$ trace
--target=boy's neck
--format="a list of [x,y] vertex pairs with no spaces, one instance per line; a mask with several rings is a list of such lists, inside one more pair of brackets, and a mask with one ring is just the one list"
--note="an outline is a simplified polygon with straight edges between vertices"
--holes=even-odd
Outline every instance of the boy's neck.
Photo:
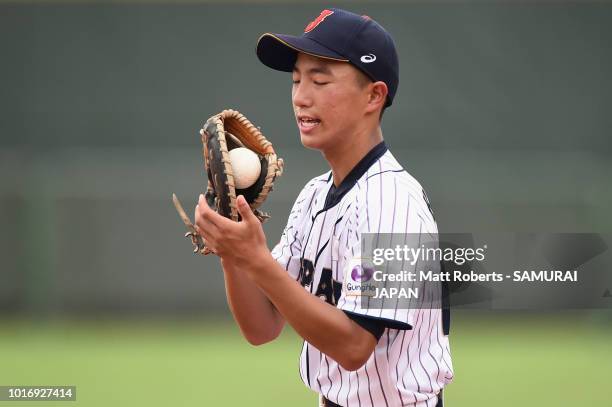
[[332,151],[326,151],[322,152],[324,157],[329,164],[332,171],[334,185],[338,187],[350,172],[370,150],[383,141],[381,126],[377,126],[374,130],[368,133],[351,136],[353,142],[342,145]]

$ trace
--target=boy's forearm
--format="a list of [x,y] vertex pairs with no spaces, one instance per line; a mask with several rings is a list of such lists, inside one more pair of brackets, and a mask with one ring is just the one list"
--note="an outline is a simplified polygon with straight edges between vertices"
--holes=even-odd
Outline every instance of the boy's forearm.
[[228,304],[236,322],[239,326],[244,337],[253,345],[259,345],[275,339],[280,333],[284,325],[284,319],[274,307],[270,301],[247,275],[245,271],[229,263],[221,261],[224,272],[225,285]]
[[322,352],[331,357],[346,368],[352,370],[361,366],[369,356],[376,343],[374,337],[349,318],[343,311],[329,304],[305,290],[298,282],[289,277],[285,271],[271,256],[268,260],[261,261],[250,267],[254,267],[250,272],[251,277],[284,318],[296,331],[303,338]]

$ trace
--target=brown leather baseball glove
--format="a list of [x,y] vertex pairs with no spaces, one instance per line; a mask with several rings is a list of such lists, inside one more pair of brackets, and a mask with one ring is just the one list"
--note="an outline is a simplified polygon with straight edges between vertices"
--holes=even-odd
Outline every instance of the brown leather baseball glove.
[[[258,209],[263,203],[272,189],[274,181],[283,173],[283,160],[277,157],[272,145],[263,135],[244,115],[234,110],[225,110],[209,118],[200,132],[203,146],[204,167],[208,178],[207,189],[205,195],[208,205],[222,215],[235,221],[239,221],[240,216],[237,210],[236,200],[238,195],[243,195],[254,213],[262,223],[270,216]],[[260,176],[254,184],[245,189],[236,189],[229,151],[239,147],[247,148],[256,153],[259,158],[261,166]],[[188,231],[185,236],[190,238],[194,247],[194,253],[207,254],[211,252],[207,247],[187,215],[175,194],[173,194],[173,202]]]

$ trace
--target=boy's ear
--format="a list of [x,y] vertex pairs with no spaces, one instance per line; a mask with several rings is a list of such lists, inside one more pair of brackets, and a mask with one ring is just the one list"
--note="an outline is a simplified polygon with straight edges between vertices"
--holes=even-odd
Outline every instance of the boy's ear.
[[370,84],[370,88],[368,104],[368,111],[373,112],[384,108],[386,101],[388,93],[388,87],[383,81],[377,81]]

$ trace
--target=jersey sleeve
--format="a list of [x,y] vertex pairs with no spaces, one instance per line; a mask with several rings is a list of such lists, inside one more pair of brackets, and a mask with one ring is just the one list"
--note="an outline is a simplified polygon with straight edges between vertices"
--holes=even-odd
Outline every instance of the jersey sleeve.
[[345,227],[338,241],[338,270],[343,276],[343,289],[337,307],[348,313],[375,319],[389,328],[398,329],[410,329],[414,326],[415,310],[392,301],[383,307],[369,307],[369,301],[364,301],[361,295],[347,295],[346,285],[350,283],[354,284],[351,271],[355,264],[361,264],[362,237],[363,233],[377,233],[414,234],[426,233],[430,235],[438,233],[432,215],[423,199],[413,191],[409,191],[395,178],[372,177],[363,184],[359,184],[352,211]]
[[294,279],[298,278],[300,266],[300,255],[303,243],[302,225],[308,213],[314,193],[314,187],[316,183],[316,178],[308,183],[302,190],[295,201],[293,205],[279,242],[276,244],[271,253],[273,257]]

